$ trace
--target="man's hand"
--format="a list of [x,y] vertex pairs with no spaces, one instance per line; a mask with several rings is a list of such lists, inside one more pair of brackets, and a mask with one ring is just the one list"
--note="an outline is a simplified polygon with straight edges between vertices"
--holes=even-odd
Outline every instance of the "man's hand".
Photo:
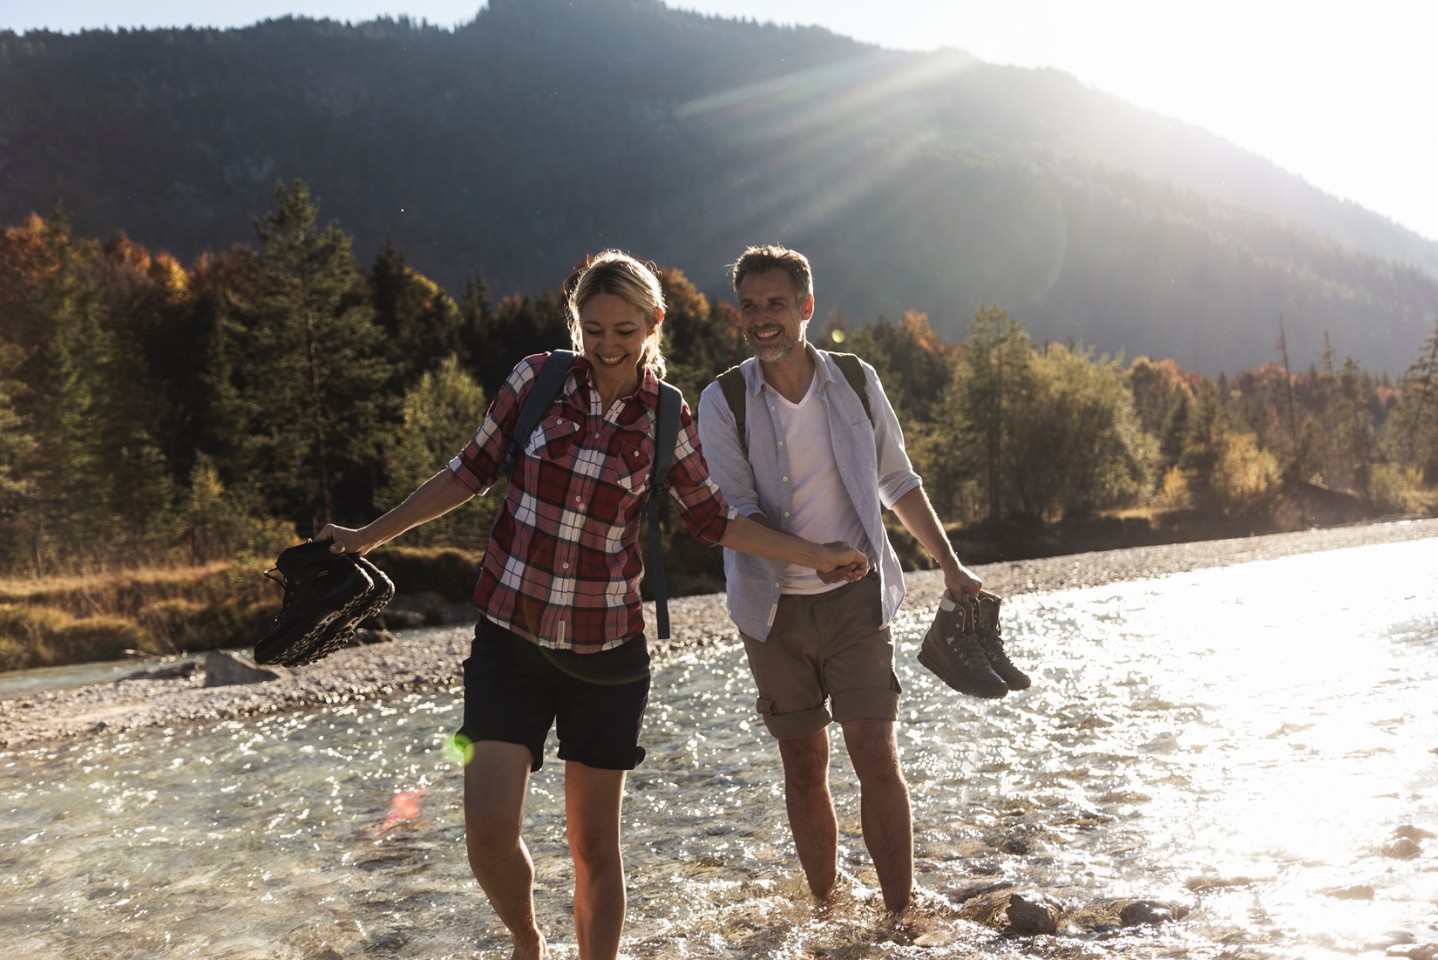
[[950,596],[956,600],[966,595],[971,596],[978,596],[982,589],[983,584],[981,579],[961,563],[952,569],[945,569],[944,574],[944,582]]
[[856,581],[866,576],[869,570],[869,562],[867,556],[842,541],[835,541],[823,545],[826,551],[832,551],[837,561],[835,566],[829,569],[817,569],[818,577],[825,583],[835,583],[843,581]]

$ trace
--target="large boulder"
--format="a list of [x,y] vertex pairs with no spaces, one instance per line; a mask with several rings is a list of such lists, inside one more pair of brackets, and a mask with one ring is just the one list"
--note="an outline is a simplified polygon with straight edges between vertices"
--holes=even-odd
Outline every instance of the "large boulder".
[[204,686],[211,687],[265,682],[290,676],[286,668],[275,666],[260,666],[249,660],[229,651],[209,651],[204,662],[205,679]]

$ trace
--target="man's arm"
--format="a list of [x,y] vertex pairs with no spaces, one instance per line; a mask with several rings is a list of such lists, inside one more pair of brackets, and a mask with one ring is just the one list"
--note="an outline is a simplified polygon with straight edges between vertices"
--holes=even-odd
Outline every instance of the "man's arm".
[[922,485],[910,490],[895,502],[892,509],[903,525],[939,564],[943,572],[946,589],[956,599],[964,594],[977,595],[982,587],[982,580],[960,562]]

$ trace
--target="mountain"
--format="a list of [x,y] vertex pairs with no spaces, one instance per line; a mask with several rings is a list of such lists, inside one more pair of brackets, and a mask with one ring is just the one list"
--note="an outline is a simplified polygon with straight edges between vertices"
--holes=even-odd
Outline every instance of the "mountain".
[[402,19],[356,25],[286,18],[243,29],[0,34],[0,223],[63,203],[77,231],[104,237],[116,231],[185,259],[252,240],[251,222],[272,205],[275,184],[301,177],[367,258],[389,237],[418,268],[455,292],[476,272],[497,292],[553,290],[583,253],[614,245],[684,270],[702,291],[727,298],[724,268],[747,243],[784,242],[806,251],[815,264],[820,316],[855,325],[920,309],[946,337],[962,339],[978,304],[998,303],[1040,339],[1072,340],[1111,354],[1169,356],[1200,372],[1238,371],[1274,359],[1281,317],[1295,366],[1317,362],[1327,331],[1335,350],[1378,372],[1401,373],[1438,320],[1438,244],[1320,191],[1258,157],[1191,126],[1131,106],[1055,71],[990,66],[960,52],[898,54],[812,28],[775,27],[673,10],[654,0],[495,0],[453,32]]

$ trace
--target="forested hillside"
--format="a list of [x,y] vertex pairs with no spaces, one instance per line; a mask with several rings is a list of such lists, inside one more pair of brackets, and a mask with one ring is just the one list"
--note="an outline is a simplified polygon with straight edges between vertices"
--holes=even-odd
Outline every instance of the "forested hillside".
[[1165,357],[1212,376],[1274,360],[1281,319],[1294,367],[1319,366],[1327,348],[1377,374],[1400,375],[1413,361],[1438,315],[1438,245],[1319,192],[1261,160],[1195,129],[1133,108],[1058,73],[987,66],[959,53],[904,54],[878,50],[820,30],[780,28],[689,14],[650,0],[492,0],[470,24],[452,32],[405,21],[348,26],[297,19],[245,29],[0,35],[0,223],[14,224],[61,203],[81,235],[107,238],[119,232],[184,264],[250,241],[252,220],[272,203],[275,185],[302,178],[353,238],[360,260],[369,262],[386,242],[457,299],[477,276],[498,294],[541,295],[585,252],[616,245],[681,270],[711,299],[724,296],[723,266],[748,242],[783,241],[809,252],[818,273],[820,314],[854,327],[920,310],[942,337],[961,340],[980,305],[999,304],[1034,336],[1117,353]]

